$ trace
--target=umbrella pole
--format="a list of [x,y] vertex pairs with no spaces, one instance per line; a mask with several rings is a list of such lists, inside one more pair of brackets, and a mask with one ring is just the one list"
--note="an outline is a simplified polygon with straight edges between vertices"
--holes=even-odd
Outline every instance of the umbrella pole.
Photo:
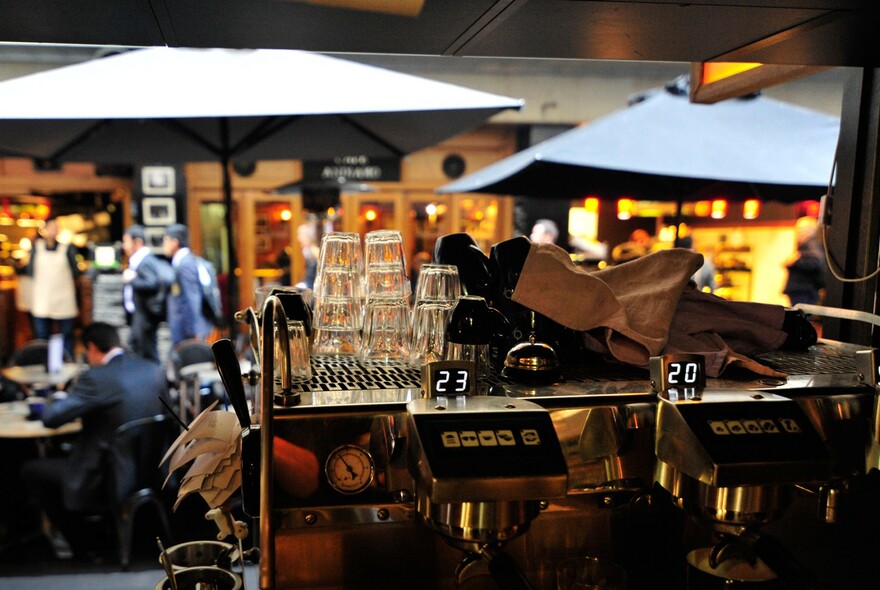
[[222,187],[225,210],[224,220],[227,238],[227,260],[228,266],[226,286],[227,290],[227,325],[231,327],[235,325],[234,314],[238,307],[238,282],[236,273],[237,261],[235,250],[235,236],[233,230],[233,213],[232,209],[233,201],[230,167],[229,128],[228,119],[222,118],[220,122],[220,131],[222,147],[221,155],[222,177]]
[[680,238],[679,233],[682,217],[683,198],[678,198],[676,202],[676,211],[674,219],[675,235],[673,246],[677,248],[680,244]]

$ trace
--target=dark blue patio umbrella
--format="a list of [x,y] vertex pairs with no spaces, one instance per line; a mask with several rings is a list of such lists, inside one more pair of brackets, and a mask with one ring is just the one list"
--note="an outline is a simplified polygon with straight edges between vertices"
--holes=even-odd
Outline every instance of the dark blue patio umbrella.
[[440,193],[476,192],[540,197],[581,198],[587,195],[678,201],[710,197],[734,199],[760,198],[790,202],[821,197],[829,182],[840,124],[834,117],[760,96],[729,100],[711,105],[695,104],[688,101],[686,83],[678,81],[644,95],[633,105],[556,136],[439,188]]

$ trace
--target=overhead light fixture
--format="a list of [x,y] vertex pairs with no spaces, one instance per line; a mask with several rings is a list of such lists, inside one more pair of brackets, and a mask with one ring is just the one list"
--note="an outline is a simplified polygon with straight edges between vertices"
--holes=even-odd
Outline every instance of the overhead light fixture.
[[634,214],[636,206],[634,199],[622,198],[617,200],[617,217],[621,220],[628,220],[632,218]]
[[757,218],[760,214],[761,204],[760,200],[756,199],[749,199],[744,202],[743,207],[743,218],[748,220],[752,220]]
[[782,65],[774,65],[751,62],[699,62],[691,64],[690,87],[690,101],[694,103],[710,104],[730,98],[746,96],[765,88],[808,76],[828,68],[824,66]]
[[723,199],[717,199],[712,201],[711,206],[711,219],[723,219],[727,216],[728,204],[727,200]]
[[698,217],[709,217],[711,213],[711,208],[712,206],[711,201],[703,200],[695,203],[694,208],[694,215]]

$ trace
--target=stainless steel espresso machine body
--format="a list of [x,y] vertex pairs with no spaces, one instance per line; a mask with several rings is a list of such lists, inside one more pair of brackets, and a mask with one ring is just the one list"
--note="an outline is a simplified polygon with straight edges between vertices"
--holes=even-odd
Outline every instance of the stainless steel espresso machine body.
[[[806,352],[769,355],[761,361],[791,375],[788,379],[764,379],[748,373],[741,379],[709,379],[701,389],[660,387],[649,371],[590,359],[562,366],[562,379],[550,385],[512,383],[493,373],[485,384],[486,397],[426,397],[420,370],[402,364],[365,365],[348,359],[312,358],[313,378],[304,384],[263,380],[261,399],[260,586],[263,590],[409,588],[442,589],[555,588],[555,563],[568,556],[585,555],[611,557],[630,571],[631,589],[660,575],[674,587],[684,587],[685,550],[717,544],[719,535],[752,541],[755,535],[794,545],[820,527],[844,526],[851,513],[843,509],[856,481],[863,477],[875,392],[859,375],[854,347],[822,341]],[[274,375],[273,355],[263,355],[261,374]],[[273,333],[262,326],[263,350],[274,350]],[[548,446],[529,446],[534,436]],[[722,545],[715,553],[736,553]]]
[[[261,514],[261,527],[274,556],[261,565],[272,588],[437,588],[494,589],[511,586],[491,571],[514,562],[516,573],[500,574],[525,578],[529,588],[555,588],[554,562],[561,556],[595,553],[609,544],[609,498],[617,493],[611,485],[604,489],[606,469],[602,457],[585,461],[580,438],[592,410],[588,407],[548,409],[529,400],[500,396],[422,398],[418,371],[406,367],[361,365],[355,361],[315,360],[313,381],[300,392],[301,402],[292,408],[273,407],[270,452],[274,458],[269,518]],[[650,479],[650,468],[644,468],[641,481]],[[651,396],[645,382],[644,396]]]

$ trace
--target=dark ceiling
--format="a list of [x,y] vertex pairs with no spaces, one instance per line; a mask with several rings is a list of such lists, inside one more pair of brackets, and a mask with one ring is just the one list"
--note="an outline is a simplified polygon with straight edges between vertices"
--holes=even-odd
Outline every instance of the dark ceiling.
[[259,48],[291,48],[331,52],[384,53],[500,57],[564,58],[686,62],[716,60],[835,66],[876,66],[880,61],[880,4],[874,0],[693,0],[689,2],[556,0],[404,0],[396,4],[415,7],[416,17],[339,6],[364,5],[388,7],[392,3],[337,0],[5,0],[0,3],[0,41],[104,45]]

